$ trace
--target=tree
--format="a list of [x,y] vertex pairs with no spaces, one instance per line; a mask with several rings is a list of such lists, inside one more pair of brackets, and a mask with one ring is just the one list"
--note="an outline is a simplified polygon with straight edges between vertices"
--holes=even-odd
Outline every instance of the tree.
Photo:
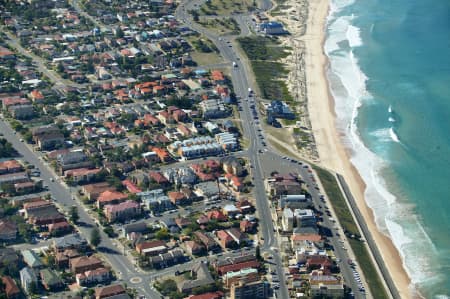
[[90,242],[92,246],[97,247],[101,242],[101,238],[100,233],[98,229],[99,228],[95,228],[93,229],[92,229],[90,237]]
[[31,281],[28,288],[28,291],[30,295],[36,294],[38,291],[38,287],[36,283],[37,282]]
[[255,255],[258,260],[261,260],[261,257],[260,248],[258,244],[255,249]]
[[29,242],[31,239],[31,229],[30,225],[29,225],[25,223],[19,223],[18,226],[18,232],[21,237],[26,241]]
[[119,27],[116,29],[116,37],[118,38],[122,38],[124,37],[124,33],[122,29]]
[[165,240],[169,239],[170,236],[168,230],[164,228],[161,228],[157,233],[156,231],[155,237],[160,240]]
[[77,222],[79,219],[78,209],[77,206],[73,205],[74,206],[71,206],[69,214],[70,214],[70,221],[74,222],[72,223],[77,223]]

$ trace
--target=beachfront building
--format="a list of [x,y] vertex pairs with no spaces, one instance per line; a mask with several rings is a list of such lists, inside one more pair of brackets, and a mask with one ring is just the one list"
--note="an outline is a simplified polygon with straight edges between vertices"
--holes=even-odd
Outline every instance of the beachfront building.
[[283,24],[279,22],[269,21],[271,22],[264,22],[259,25],[259,30],[264,33],[268,35],[276,35],[285,34],[288,32],[283,28]]
[[312,201],[303,194],[295,194],[291,195],[281,195],[280,198],[280,208],[304,209],[312,206]]

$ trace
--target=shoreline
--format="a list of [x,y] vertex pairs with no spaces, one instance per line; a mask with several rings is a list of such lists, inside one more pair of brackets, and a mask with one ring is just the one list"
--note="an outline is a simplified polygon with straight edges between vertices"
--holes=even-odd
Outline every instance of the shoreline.
[[329,66],[328,58],[324,51],[324,43],[326,38],[325,29],[329,12],[329,0],[321,0],[317,2],[309,1],[309,12],[306,33],[302,38],[305,42],[305,66],[309,116],[313,131],[320,160],[319,164],[325,167],[343,175],[347,182],[359,209],[379,250],[399,293],[402,298],[410,298],[416,292],[411,285],[411,281],[405,269],[399,252],[390,238],[381,232],[376,225],[373,213],[364,200],[365,183],[357,170],[350,160],[351,156],[350,149],[343,144],[342,135],[336,125],[336,114],[334,110],[335,101],[330,91],[326,72]]
[[[291,34],[288,43],[296,49],[302,48],[303,54],[303,64],[300,69],[295,65],[295,61],[284,61],[290,70],[290,76],[298,77],[302,71],[305,75],[306,102],[299,102],[301,109],[306,109],[306,114],[319,158],[318,162],[313,155],[297,149],[295,145],[285,147],[289,152],[297,154],[308,160],[312,160],[319,165],[342,175],[345,179],[362,216],[387,268],[401,298],[423,298],[413,284],[404,267],[402,258],[391,238],[378,229],[373,212],[366,203],[364,194],[366,186],[358,171],[351,162],[351,148],[345,145],[344,133],[339,130],[336,123],[335,102],[330,89],[327,76],[327,71],[329,67],[329,61],[324,49],[324,45],[326,38],[326,27],[330,6],[330,0],[320,0],[316,1],[306,0],[298,2],[294,0],[289,0],[285,3],[289,8],[284,11],[289,11],[292,7],[300,11],[307,5],[307,15],[305,20],[291,21],[289,17],[274,17],[284,22]],[[288,87],[291,92],[299,87],[298,82],[288,81]],[[295,50],[292,56],[299,54]],[[271,141],[278,141],[274,136]]]

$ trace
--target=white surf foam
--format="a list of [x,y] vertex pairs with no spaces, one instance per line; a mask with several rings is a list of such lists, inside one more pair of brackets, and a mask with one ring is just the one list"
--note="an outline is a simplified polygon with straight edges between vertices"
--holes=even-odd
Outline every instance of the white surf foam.
[[[331,92],[335,100],[335,111],[337,115],[338,130],[342,131],[344,144],[352,151],[351,161],[355,166],[366,184],[365,199],[368,205],[374,212],[376,223],[380,230],[390,236],[402,257],[402,261],[414,285],[425,283],[432,271],[432,259],[434,247],[432,243],[414,213],[414,209],[388,191],[381,172],[389,166],[389,162],[382,159],[367,148],[361,139],[356,124],[359,108],[363,102],[374,101],[373,97],[366,90],[366,77],[359,67],[357,58],[353,56],[352,48],[341,48],[346,38],[349,46],[362,45],[364,41],[355,39],[350,41],[356,31],[360,39],[360,32],[351,23],[352,16],[338,16],[337,14],[344,6],[339,6],[340,1],[332,1],[335,2],[328,18],[328,35],[324,47],[329,58],[330,66],[327,71]],[[371,133],[378,137],[381,142],[401,142],[393,128],[384,128]],[[388,112],[392,114],[392,107],[388,107]],[[396,121],[391,116],[388,121]],[[424,252],[430,252],[425,256]],[[349,30],[350,26],[355,28]]]
[[390,122],[395,122],[396,121],[393,117],[389,117],[388,120]]
[[357,27],[350,25],[349,25],[347,29],[346,36],[349,42],[349,46],[352,48],[362,46],[363,44],[363,42],[360,35],[360,29]]
[[389,133],[392,140],[397,143],[400,143],[400,140],[398,136],[395,132],[393,128],[392,127],[389,129]]

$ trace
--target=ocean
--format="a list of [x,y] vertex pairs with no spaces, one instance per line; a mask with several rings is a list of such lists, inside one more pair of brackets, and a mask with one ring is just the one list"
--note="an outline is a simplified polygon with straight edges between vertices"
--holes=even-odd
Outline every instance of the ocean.
[[335,101],[338,130],[343,133],[345,143],[352,153],[351,159],[367,186],[365,197],[367,204],[373,209],[377,225],[381,231],[390,236],[401,255],[404,266],[415,288],[426,298],[450,298],[450,170],[450,0],[331,0],[327,29],[327,37],[324,47],[330,63],[327,73],[331,92]]

